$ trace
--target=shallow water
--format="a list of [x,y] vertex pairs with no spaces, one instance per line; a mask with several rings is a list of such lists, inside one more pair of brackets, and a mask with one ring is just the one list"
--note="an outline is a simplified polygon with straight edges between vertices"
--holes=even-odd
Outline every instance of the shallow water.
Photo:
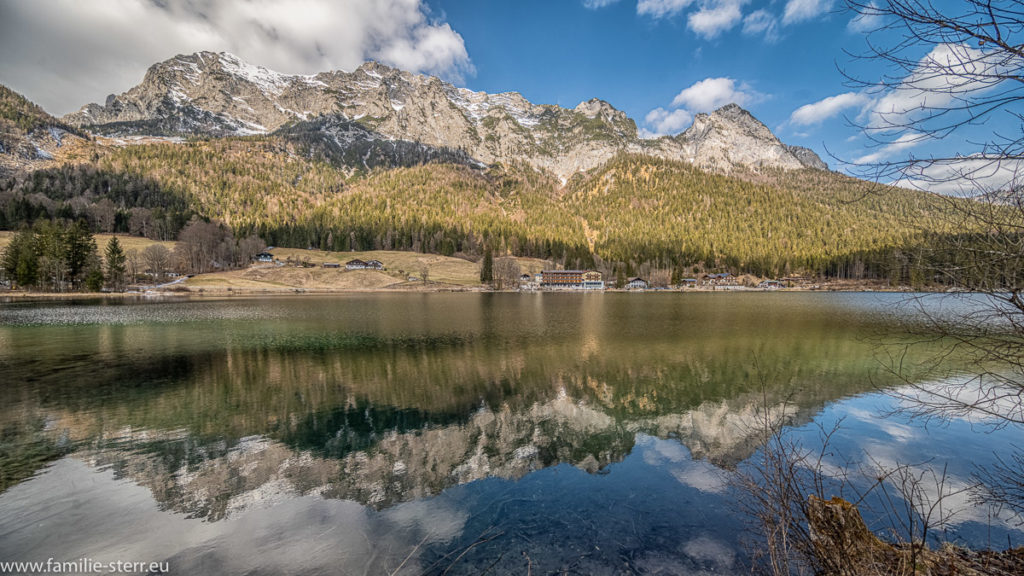
[[[977,421],[927,427],[898,416],[881,416],[894,402],[877,390],[902,384],[881,363],[878,341],[898,341],[896,294],[381,294],[320,297],[147,302],[21,303],[0,306],[0,426],[0,560],[163,561],[177,574],[494,573],[727,573],[744,571],[749,545],[728,476],[757,459],[760,410],[788,415],[796,433],[813,447],[819,427],[843,419],[833,466],[846,462],[947,463],[953,481],[967,482],[974,468],[1021,444],[1021,429],[992,431]],[[946,536],[971,545],[1023,541],[1010,520],[964,503]]]

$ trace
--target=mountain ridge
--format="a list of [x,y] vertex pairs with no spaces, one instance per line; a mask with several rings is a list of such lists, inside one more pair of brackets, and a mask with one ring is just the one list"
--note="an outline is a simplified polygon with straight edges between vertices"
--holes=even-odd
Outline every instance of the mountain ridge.
[[417,75],[374,62],[366,62],[351,72],[332,71],[309,75],[287,75],[249,63],[230,53],[201,52],[178,56],[151,66],[140,84],[118,95],[110,94],[103,105],[89,104],[63,118],[68,124],[106,135],[194,135],[216,137],[272,133],[298,123],[313,121],[327,117],[360,124],[381,139],[417,143],[436,149],[460,150],[478,164],[523,162],[564,179],[597,167],[621,153],[640,154],[668,160],[684,160],[705,168],[727,173],[734,168],[828,169],[813,151],[788,147],[748,112],[732,103],[708,114],[699,114],[690,129],[678,135],[646,139],[639,136],[636,122],[604,100],[592,98],[571,109],[549,104],[534,104],[517,92],[491,94],[460,88],[431,76]]
[[85,134],[52,116],[20,94],[0,84],[0,176],[17,170],[52,164],[56,158],[86,141]]

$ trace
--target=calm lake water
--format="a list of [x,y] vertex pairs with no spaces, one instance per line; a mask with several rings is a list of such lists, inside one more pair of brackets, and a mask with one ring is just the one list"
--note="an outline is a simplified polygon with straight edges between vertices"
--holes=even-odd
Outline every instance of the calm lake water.
[[[894,320],[899,294],[383,294],[319,297],[146,302],[21,303],[0,305],[0,560],[68,560],[166,562],[172,574],[611,573],[689,574],[746,572],[751,545],[728,478],[758,458],[758,423],[763,411],[788,416],[795,433],[813,447],[820,427],[842,420],[829,463],[900,462],[946,466],[950,485],[969,482],[973,471],[1024,443],[1020,427],[991,431],[984,422],[960,420],[932,427],[886,413],[895,403],[877,390],[902,384],[881,363],[878,342],[901,339]],[[965,495],[945,537],[968,545],[1024,545],[1024,534],[996,511],[969,505]]]

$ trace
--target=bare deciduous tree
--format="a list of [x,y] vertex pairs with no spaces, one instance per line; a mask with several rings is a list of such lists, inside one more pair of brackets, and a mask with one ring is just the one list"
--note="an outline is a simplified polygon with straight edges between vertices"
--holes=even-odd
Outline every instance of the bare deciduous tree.
[[[857,13],[855,24],[868,30],[866,51],[853,57],[887,65],[886,75],[867,78],[850,73],[846,77],[874,98],[859,127],[881,149],[855,168],[861,175],[883,182],[895,182],[941,193],[950,232],[929,240],[920,252],[922,279],[957,287],[969,294],[938,300],[935,296],[920,298],[913,330],[938,351],[933,368],[945,368],[949,377],[925,384],[908,378],[909,391],[899,393],[911,413],[928,418],[982,417],[999,425],[1024,424],[1024,106],[1024,9],[1018,0],[964,0],[954,3],[936,3],[926,0],[845,0],[848,7]],[[1009,455],[998,470],[978,473],[994,484],[987,494],[1011,509],[1024,513],[1024,456]],[[952,152],[890,160],[885,155],[921,143],[943,141]],[[893,372],[903,373],[905,355],[896,349],[891,355]]]
[[494,260],[493,267],[493,272],[495,287],[499,290],[517,286],[521,272],[521,268],[518,261],[512,257],[506,256]]
[[887,65],[887,73],[879,78],[846,73],[851,82],[876,97],[861,128],[879,147],[910,145],[951,137],[969,126],[987,122],[994,128],[987,137],[965,140],[974,150],[957,150],[952,154],[870,162],[863,164],[863,172],[884,180],[901,180],[925,187],[976,194],[978,185],[1001,181],[1014,183],[1024,156],[1024,114],[1018,105],[1024,100],[1024,13],[1018,0],[966,0],[953,4],[937,4],[927,0],[846,0],[847,6],[857,14],[855,22],[868,30],[866,51],[853,57]]
[[113,231],[115,220],[116,210],[114,204],[108,198],[103,198],[88,208],[89,220],[94,224],[94,229],[100,232],[109,232]]
[[262,239],[255,235],[251,235],[238,241],[237,253],[235,260],[236,266],[244,266],[250,263],[255,255],[261,252],[266,248],[266,244]]
[[665,288],[669,286],[671,282],[672,273],[672,269],[653,269],[649,275],[649,282],[652,287]]
[[142,258],[148,270],[151,274],[155,275],[157,279],[161,278],[169,271],[171,262],[171,251],[162,245],[158,244],[153,244],[144,249],[142,254]]
[[126,252],[126,279],[129,284],[134,283],[140,274],[142,262],[142,257],[137,249],[131,249]]
[[142,207],[132,207],[130,211],[128,226],[130,235],[144,236],[148,238],[154,232],[152,215],[150,210]]

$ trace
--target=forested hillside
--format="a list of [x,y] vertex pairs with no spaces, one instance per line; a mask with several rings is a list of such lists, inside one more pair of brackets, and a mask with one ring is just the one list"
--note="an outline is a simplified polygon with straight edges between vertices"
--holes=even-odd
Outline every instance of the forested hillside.
[[56,127],[71,133],[82,135],[80,131],[53,117],[47,113],[40,107],[6,86],[0,85],[0,122],[6,122],[24,133],[29,133],[44,127]]
[[474,168],[463,165],[433,164],[355,172],[309,157],[303,147],[278,137],[252,137],[104,148],[92,163],[38,171],[6,180],[0,187],[0,227],[11,229],[36,219],[87,219],[94,231],[130,233],[158,239],[172,239],[193,214],[227,223],[239,237],[255,232],[271,245],[341,250],[394,249],[480,257],[486,244],[498,252],[549,259],[570,267],[596,267],[608,273],[646,268],[672,268],[677,277],[698,270],[725,270],[769,276],[803,272],[848,277],[907,277],[908,252],[930,232],[944,232],[938,215],[944,205],[932,196],[911,191],[877,187],[821,170],[763,172],[738,178],[707,173],[684,163],[626,154],[565,184],[524,165]]
[[886,254],[896,247],[916,247],[928,231],[943,232],[939,215],[946,205],[933,196],[896,188],[883,188],[826,171],[814,170],[768,172],[759,176],[760,183],[708,173],[682,163],[635,156],[617,158],[589,176],[573,179],[567,199],[569,210],[586,220],[595,237],[594,251],[608,261],[630,262],[654,261],[665,267],[684,268],[700,262],[706,267],[774,276],[802,271],[852,277],[885,276]]

